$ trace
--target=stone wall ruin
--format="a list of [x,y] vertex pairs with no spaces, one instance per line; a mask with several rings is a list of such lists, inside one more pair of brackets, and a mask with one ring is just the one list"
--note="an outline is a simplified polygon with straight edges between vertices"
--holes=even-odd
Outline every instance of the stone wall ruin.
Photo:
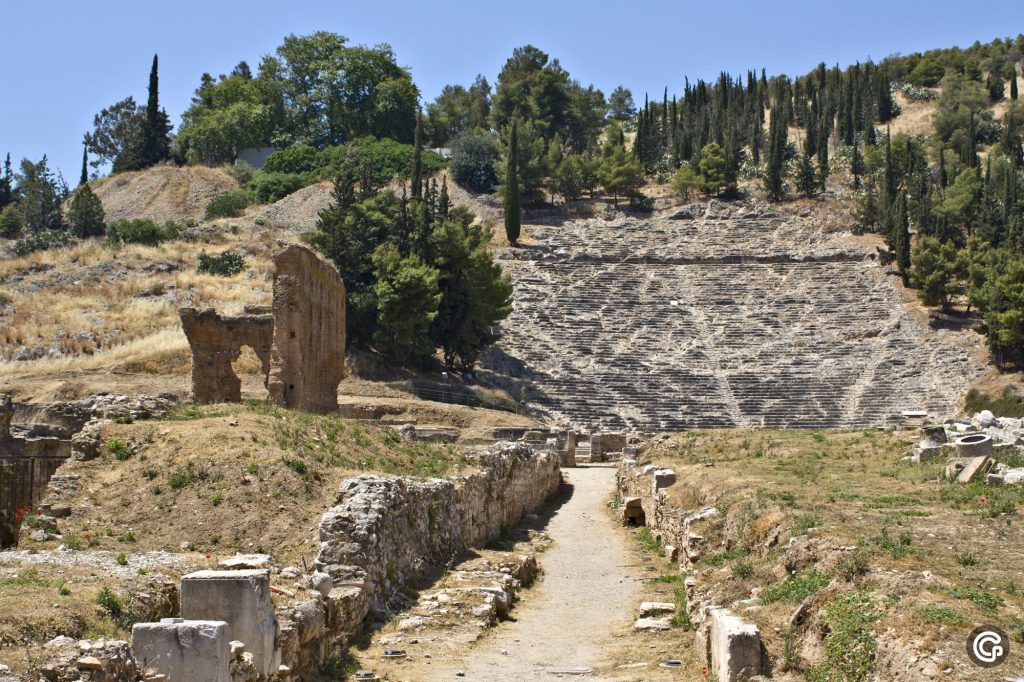
[[244,346],[250,346],[260,359],[270,402],[311,412],[328,413],[337,409],[337,387],[344,375],[345,329],[345,287],[335,268],[305,247],[291,243],[274,255],[273,306],[247,306],[243,315],[223,316],[211,308],[181,307],[179,315],[192,352],[192,396],[199,403],[236,402],[241,401],[241,381],[232,368]]
[[274,326],[268,389],[272,402],[309,412],[325,413],[337,410],[337,387],[344,375],[345,331],[345,287],[335,268],[304,247],[290,244],[273,257],[275,267],[273,309]]

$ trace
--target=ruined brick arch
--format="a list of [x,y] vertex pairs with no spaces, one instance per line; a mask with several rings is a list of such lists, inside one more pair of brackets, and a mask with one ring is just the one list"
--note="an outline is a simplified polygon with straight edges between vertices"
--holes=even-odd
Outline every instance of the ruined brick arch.
[[344,375],[345,331],[345,287],[335,268],[304,247],[292,244],[283,246],[274,256],[273,306],[247,306],[244,316],[224,316],[211,309],[181,308],[179,312],[192,352],[193,399],[198,402],[236,402],[241,400],[241,382],[232,367],[244,346],[251,346],[261,362],[270,402],[311,412],[325,413],[337,410],[337,387]]

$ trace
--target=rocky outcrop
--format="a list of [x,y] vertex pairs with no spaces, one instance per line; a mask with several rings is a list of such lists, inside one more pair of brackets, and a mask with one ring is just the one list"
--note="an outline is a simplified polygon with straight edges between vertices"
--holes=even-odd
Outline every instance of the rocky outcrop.
[[406,583],[448,563],[466,548],[482,546],[519,522],[523,515],[539,507],[560,485],[559,458],[555,452],[537,452],[524,443],[503,443],[486,452],[469,455],[476,472],[446,480],[360,476],[343,482],[335,506],[323,516],[320,526],[320,549],[316,562],[317,568],[331,575],[336,585],[358,585],[363,589],[376,609],[384,609],[391,596]]
[[273,283],[273,341],[268,387],[271,402],[309,412],[328,413],[337,409],[337,387],[344,375],[345,338],[345,287],[336,269],[305,247],[293,244],[279,251],[273,258],[276,271]]

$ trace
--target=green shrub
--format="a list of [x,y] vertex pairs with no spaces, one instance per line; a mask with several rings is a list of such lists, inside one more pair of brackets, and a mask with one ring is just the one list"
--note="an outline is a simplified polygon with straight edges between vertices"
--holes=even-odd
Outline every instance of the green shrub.
[[202,251],[198,255],[198,272],[208,274],[226,277],[237,275],[244,269],[244,257],[240,254],[235,253],[228,251],[223,252],[215,256],[211,256]]
[[126,566],[128,563],[127,556],[123,553],[119,553],[116,558],[117,564],[121,566]]
[[24,256],[33,252],[66,247],[70,242],[69,236],[64,232],[52,230],[34,233],[16,241],[14,245],[14,250],[17,255]]
[[193,465],[190,461],[185,467],[176,467],[168,476],[168,484],[172,489],[176,490],[184,487],[196,480],[197,476]]
[[733,565],[732,572],[733,577],[743,580],[752,577],[754,574],[754,569],[751,563],[745,559],[740,559]]
[[298,173],[283,173],[275,172],[269,173],[260,171],[256,174],[248,185],[258,203],[273,203],[298,190],[309,184],[306,180],[306,176]]
[[307,466],[301,459],[291,459],[285,458],[282,462],[296,473],[304,476],[307,472]]
[[469,131],[461,134],[453,141],[451,149],[450,171],[453,179],[457,184],[477,192],[491,192],[498,182],[495,166],[501,156],[498,142],[494,136],[483,131]]
[[129,459],[133,454],[131,449],[119,438],[113,438],[108,444],[107,448],[117,461],[124,461]]
[[130,244],[136,244],[148,246],[158,246],[162,243],[178,237],[178,227],[173,222],[169,221],[162,226],[149,219],[133,219],[129,220],[119,220],[107,226],[107,244],[114,247]]
[[251,164],[243,160],[239,160],[231,164],[225,164],[223,169],[237,181],[240,186],[248,184],[258,172]]
[[107,613],[118,626],[125,629],[129,629],[137,622],[141,620],[130,607],[125,605],[109,588],[104,587],[97,596],[97,602]]
[[917,609],[916,614],[919,619],[927,623],[953,625],[951,626],[963,625],[967,623],[968,619],[959,612],[952,608],[936,605],[928,605]]
[[0,237],[14,239],[21,233],[24,228],[24,222],[20,208],[15,204],[10,204],[0,212]]
[[828,585],[830,581],[828,576],[812,569],[800,574],[791,576],[785,581],[779,584],[767,587],[761,595],[761,602],[767,604],[781,601],[793,603],[797,603]]
[[224,218],[237,217],[243,214],[244,210],[252,203],[252,195],[249,191],[242,189],[235,189],[222,194],[209,203],[206,209],[205,217],[209,220],[220,218]]
[[823,620],[830,630],[825,642],[825,662],[815,670],[811,678],[817,682],[859,682],[868,678],[872,670],[878,646],[871,629],[881,614],[880,608],[868,592],[853,592],[840,595],[825,610]]

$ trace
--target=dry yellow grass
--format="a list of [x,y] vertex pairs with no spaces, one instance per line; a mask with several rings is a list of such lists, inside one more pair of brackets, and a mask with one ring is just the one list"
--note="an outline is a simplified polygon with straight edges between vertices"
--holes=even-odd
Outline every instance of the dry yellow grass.
[[[0,294],[5,304],[0,310],[0,376],[11,376],[24,372],[51,373],[91,369],[111,369],[126,362],[143,362],[188,348],[176,312],[180,306],[213,306],[228,314],[240,313],[246,304],[268,303],[270,299],[272,264],[269,257],[277,245],[274,232],[249,230],[235,234],[227,230],[215,238],[216,244],[176,241],[158,247],[128,246],[114,251],[95,239],[67,249],[41,252],[0,262]],[[234,277],[220,277],[196,272],[197,256],[202,249],[214,253],[229,249],[245,252],[246,270]],[[14,356],[22,349],[37,349],[38,359],[15,361]]]

